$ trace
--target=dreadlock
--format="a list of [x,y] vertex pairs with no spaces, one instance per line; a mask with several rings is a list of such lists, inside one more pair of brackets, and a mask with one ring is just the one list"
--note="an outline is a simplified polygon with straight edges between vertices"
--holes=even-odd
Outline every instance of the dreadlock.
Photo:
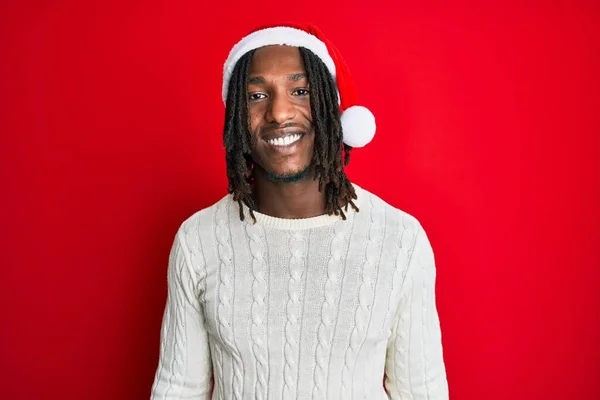
[[[312,163],[316,169],[314,179],[319,179],[319,192],[325,190],[326,201],[325,210],[328,215],[339,215],[345,220],[345,212],[350,204],[357,212],[358,208],[352,200],[357,198],[355,191],[344,171],[344,166],[349,165],[351,147],[343,143],[337,91],[332,77],[324,63],[311,51],[303,47],[299,47],[309,81],[312,121],[315,133],[315,139]],[[257,208],[252,195],[253,171],[254,163],[251,157],[253,141],[250,129],[247,95],[248,77],[254,49],[240,58],[233,71],[229,85],[226,104],[224,134],[224,144],[226,151],[226,157],[228,184],[228,192],[232,194],[234,201],[238,202],[240,220],[244,220],[243,203],[248,207],[252,219],[256,221],[254,214]]]

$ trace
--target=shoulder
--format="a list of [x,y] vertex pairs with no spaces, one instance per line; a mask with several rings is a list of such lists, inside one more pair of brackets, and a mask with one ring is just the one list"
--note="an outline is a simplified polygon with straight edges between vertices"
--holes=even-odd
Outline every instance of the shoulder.
[[374,211],[379,213],[383,212],[385,216],[386,225],[400,225],[403,231],[413,232],[415,235],[423,229],[419,220],[414,216],[405,211],[390,204],[388,202],[377,195],[353,183],[358,199],[358,204],[360,211],[369,214]]
[[231,196],[229,194],[224,196],[218,201],[208,207],[198,210],[188,217],[181,223],[177,232],[177,238],[189,246],[201,238],[202,234],[210,233],[218,222],[217,220],[224,217],[223,212],[228,213],[232,202]]

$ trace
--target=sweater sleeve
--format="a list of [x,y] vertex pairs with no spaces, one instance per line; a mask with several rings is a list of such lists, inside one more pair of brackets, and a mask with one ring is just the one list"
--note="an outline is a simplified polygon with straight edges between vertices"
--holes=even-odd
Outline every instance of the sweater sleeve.
[[407,271],[401,291],[401,296],[387,347],[385,373],[385,386],[391,400],[447,400],[449,395],[442,349],[441,332],[435,299],[435,285],[436,271],[433,251],[425,231],[419,226],[412,254],[408,263]]
[[168,287],[167,301],[163,317],[161,330],[159,362],[152,388],[151,400],[210,399],[212,390],[211,383],[212,372],[207,330],[205,326],[204,312],[199,300],[198,283],[197,275],[191,267],[188,250],[183,239],[178,235],[173,244],[169,258],[167,283]]

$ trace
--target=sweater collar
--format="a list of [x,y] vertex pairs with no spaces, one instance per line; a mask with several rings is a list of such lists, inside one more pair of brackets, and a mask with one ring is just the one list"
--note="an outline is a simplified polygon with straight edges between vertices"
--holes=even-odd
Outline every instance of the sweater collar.
[[[330,225],[343,220],[340,215],[331,215],[325,214],[313,217],[293,219],[291,218],[280,218],[271,216],[255,211],[254,212],[256,219],[256,223],[261,226],[282,230],[305,230]],[[363,196],[363,191],[357,184],[352,184],[357,195],[357,200],[355,200],[355,204],[360,208],[361,200]],[[347,222],[353,219],[356,212],[350,207],[348,207],[348,211],[344,210]],[[249,216],[249,208],[244,204],[244,213],[247,217],[247,220],[251,223],[253,222]]]

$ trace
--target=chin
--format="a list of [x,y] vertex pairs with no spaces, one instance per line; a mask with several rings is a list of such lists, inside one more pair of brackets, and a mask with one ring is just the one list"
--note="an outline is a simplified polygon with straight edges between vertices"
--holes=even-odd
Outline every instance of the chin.
[[283,172],[271,171],[267,171],[267,177],[271,182],[278,183],[293,183],[298,182],[306,178],[310,169],[310,165],[303,168],[292,171]]

